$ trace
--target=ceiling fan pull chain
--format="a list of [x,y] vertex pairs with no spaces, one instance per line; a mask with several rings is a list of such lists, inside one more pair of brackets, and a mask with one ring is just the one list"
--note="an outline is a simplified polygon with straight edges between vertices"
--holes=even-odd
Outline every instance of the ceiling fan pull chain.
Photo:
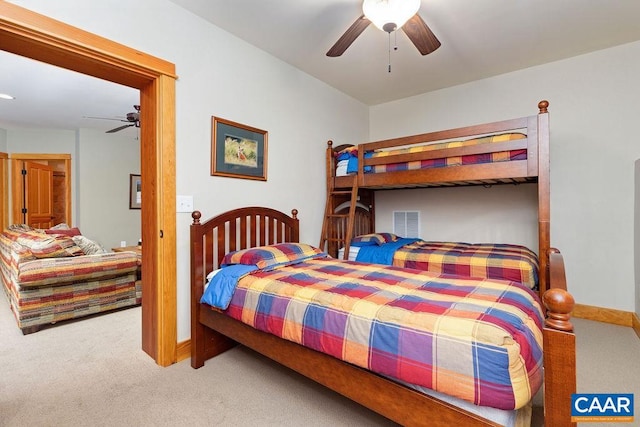
[[388,33],[388,73],[391,73],[391,40],[390,33]]

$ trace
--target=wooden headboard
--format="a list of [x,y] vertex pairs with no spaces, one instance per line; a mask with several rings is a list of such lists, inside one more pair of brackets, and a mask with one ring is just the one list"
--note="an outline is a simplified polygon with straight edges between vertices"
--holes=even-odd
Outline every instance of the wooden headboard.
[[[231,251],[266,245],[288,242],[299,242],[299,223],[296,209],[292,209],[292,217],[274,209],[263,207],[245,207],[226,212],[203,222],[199,211],[193,211],[192,216],[193,221],[190,227],[191,290],[191,310],[192,344],[194,348],[192,354],[192,364],[195,368],[196,359],[193,355],[196,351],[207,358],[226,347],[235,345],[231,340],[214,343],[211,337],[213,332],[205,330],[200,323],[201,297],[204,291],[206,276],[209,272],[219,268],[224,255]],[[204,359],[198,359],[200,364],[204,363]],[[196,349],[197,345],[203,348]]]
[[227,252],[253,247],[288,242],[299,242],[299,223],[296,209],[292,210],[292,217],[274,209],[263,207],[246,207],[229,211],[201,223],[201,214],[198,210],[192,213],[193,222],[191,226],[191,261],[193,266],[192,271],[202,279],[202,275],[218,268],[223,257]]

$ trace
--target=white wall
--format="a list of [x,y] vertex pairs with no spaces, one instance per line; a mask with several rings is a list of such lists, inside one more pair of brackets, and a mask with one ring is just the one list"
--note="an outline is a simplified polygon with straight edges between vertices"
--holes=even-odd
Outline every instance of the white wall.
[[[370,111],[370,132],[372,140],[536,114],[538,100],[547,99],[550,103],[551,155],[551,244],[564,252],[569,288],[578,303],[635,312],[634,247],[634,161],[640,157],[640,145],[637,141],[638,101],[640,97],[640,86],[637,82],[640,71],[640,41],[581,56],[372,107]],[[499,209],[496,218],[489,224],[477,216],[483,209],[474,209],[465,221],[466,240],[479,240],[490,234],[485,227],[507,227],[516,241],[524,236],[517,230],[520,212],[511,221],[511,194],[507,190],[503,201],[485,204],[487,210]],[[453,215],[458,215],[462,207],[459,203],[432,195],[425,188],[408,204],[430,211],[436,203],[441,210],[445,203],[451,206]],[[474,205],[491,193],[481,187],[466,193]],[[460,237],[461,219],[448,226],[443,222],[435,223]],[[391,197],[384,194],[377,206],[379,210],[387,209],[384,197]]]
[[634,251],[635,273],[635,312],[638,317],[640,317],[640,160],[636,160],[635,165],[635,176],[634,208]]
[[107,249],[118,246],[123,240],[130,244],[136,244],[141,235],[140,210],[129,210],[129,173],[140,173],[140,154],[139,143],[135,138],[135,132],[123,132],[111,134],[87,129],[77,131],[65,130],[28,129],[12,129],[7,131],[7,152],[12,153],[61,153],[71,155],[72,193],[72,225],[78,226],[83,234],[101,244]]
[[[62,0],[54,2],[39,0],[22,0],[19,5],[175,63],[179,77],[176,88],[176,151],[177,195],[194,195],[194,207],[207,218],[232,208],[250,205],[263,205],[286,211],[297,207],[301,221],[301,241],[318,244],[325,198],[324,152],[327,140],[346,141],[366,140],[368,133],[368,107],[206,22],[166,0],[141,0],[116,8],[113,2],[88,2],[80,0]],[[268,131],[268,181],[264,182],[210,176],[211,116],[217,116]],[[190,337],[189,290],[189,214],[180,212],[177,216],[177,273],[178,341]]]
[[[510,243],[524,245],[537,252],[538,248],[537,223],[537,210],[532,208],[537,202],[537,187],[532,184],[502,185],[488,188],[476,187],[442,188],[384,191],[376,194],[376,230],[391,230],[393,223],[393,211],[420,211],[420,237],[426,240],[476,242]],[[493,223],[501,226],[486,226]]]
[[120,246],[120,241],[125,241],[127,245],[136,245],[141,236],[141,211],[137,209],[129,209],[129,174],[140,174],[140,147],[136,131],[132,128],[120,132],[108,134],[104,132],[90,129],[79,129],[79,137],[76,187],[79,201],[78,220],[82,232],[90,238],[97,241],[107,249]]
[[7,152],[7,133],[5,129],[1,129],[0,127],[0,152]]

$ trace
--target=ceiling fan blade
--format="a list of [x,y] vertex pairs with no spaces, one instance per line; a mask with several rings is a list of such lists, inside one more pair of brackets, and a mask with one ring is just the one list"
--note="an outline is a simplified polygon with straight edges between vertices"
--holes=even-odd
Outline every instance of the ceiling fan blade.
[[370,22],[364,15],[361,15],[347,30],[338,40],[325,55],[332,57],[337,57],[343,54],[346,50],[365,29],[369,26]]
[[110,130],[106,131],[106,133],[114,133],[129,127],[134,126],[135,126],[135,123],[131,123],[131,124],[121,126]]
[[109,120],[125,122],[128,122],[128,120],[116,118],[99,117],[91,116],[83,116],[83,118],[90,119]]
[[441,43],[418,14],[415,14],[402,28],[403,30],[422,55],[426,55],[433,52],[440,47]]

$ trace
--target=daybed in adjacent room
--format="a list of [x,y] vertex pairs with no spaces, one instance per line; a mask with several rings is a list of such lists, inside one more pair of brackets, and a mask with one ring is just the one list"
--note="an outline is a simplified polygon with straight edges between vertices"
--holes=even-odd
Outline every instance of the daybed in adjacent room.
[[545,423],[550,426],[570,425],[571,394],[575,392],[575,339],[569,319],[574,299],[567,293],[562,256],[554,249],[550,254],[550,290],[543,295],[544,309],[536,293],[517,282],[467,278],[331,258],[319,249],[298,242],[299,226],[295,209],[292,217],[270,208],[251,207],[232,210],[202,223],[200,212],[194,212],[191,228],[191,331],[192,367],[202,367],[206,360],[240,343],[403,425],[526,425],[530,416],[531,400],[543,383]]
[[[512,184],[536,184],[538,191],[538,255],[531,265],[532,277],[536,275],[541,296],[548,287],[548,261],[550,248],[549,117],[547,101],[539,101],[537,115],[373,142],[333,147],[333,142],[329,140],[326,155],[327,185],[327,201],[319,246],[335,258],[340,254],[348,260],[352,240],[355,236],[386,232],[390,230],[375,230],[375,192],[379,190],[414,188]],[[429,242],[431,246],[441,245],[431,256],[427,253],[435,249],[408,245],[403,248],[404,252],[388,264],[441,271],[443,267],[437,259],[446,253],[448,269],[468,269],[468,264],[476,262],[478,257],[470,261],[469,255],[471,251],[480,254],[480,263],[487,262],[486,243],[462,250],[463,242],[448,242],[459,247],[447,251],[447,242]],[[506,245],[499,250],[520,251],[519,255],[525,264],[533,251],[513,244],[509,249]]]
[[79,230],[65,225],[46,230],[36,229],[23,224],[10,226],[0,234],[0,261],[2,284],[19,327],[25,335],[37,331],[44,325],[125,307],[141,304],[141,284],[136,282],[136,273],[138,266],[138,256],[133,252],[114,253],[105,251],[101,246],[80,234]]

